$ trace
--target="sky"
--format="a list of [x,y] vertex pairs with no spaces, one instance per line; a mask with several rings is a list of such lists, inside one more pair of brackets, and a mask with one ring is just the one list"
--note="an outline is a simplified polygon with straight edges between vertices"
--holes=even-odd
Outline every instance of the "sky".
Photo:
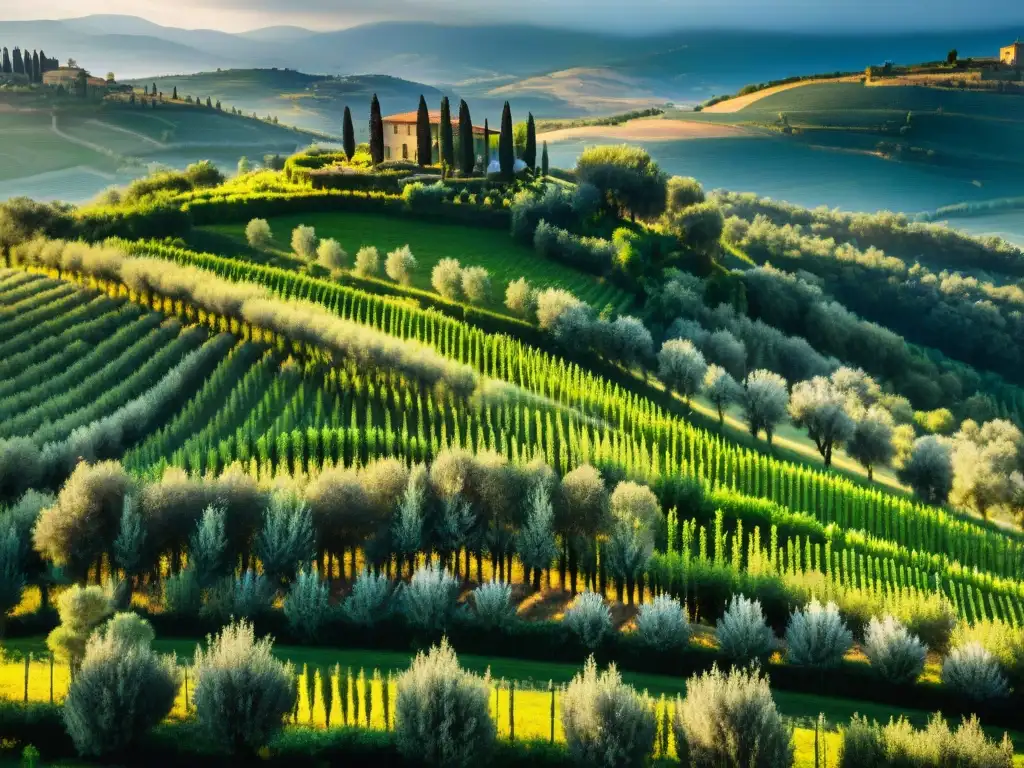
[[33,3],[7,2],[0,4],[0,20],[71,18],[91,14],[123,14],[140,16],[161,25],[194,29],[203,28],[235,32],[276,25],[293,25],[322,30],[338,29],[372,21],[393,20],[423,20],[481,22],[526,22],[552,26],[638,33],[693,27],[786,29],[823,31],[888,30],[897,31],[1024,26],[1024,3],[1017,0],[843,0],[519,0],[510,3],[503,0],[287,0],[174,0],[37,0]]

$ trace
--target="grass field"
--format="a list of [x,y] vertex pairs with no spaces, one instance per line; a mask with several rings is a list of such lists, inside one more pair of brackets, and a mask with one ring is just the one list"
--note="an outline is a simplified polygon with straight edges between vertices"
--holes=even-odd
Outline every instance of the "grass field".
[[[555,737],[559,742],[565,739],[561,724],[561,685],[568,684],[579,669],[576,665],[467,655],[459,655],[461,666],[481,675],[489,671],[493,682],[491,709],[501,736],[508,737],[510,720],[510,681],[516,681],[514,711],[516,739],[550,738],[552,697],[547,684],[554,683]],[[927,721],[928,713],[871,703],[775,690],[776,703],[794,727],[798,767],[813,766],[813,720],[823,713],[832,731],[828,734],[828,755],[835,757],[841,739],[836,729],[857,713],[882,722],[904,716],[920,727]],[[362,671],[371,691],[371,728],[384,728],[382,686],[389,678],[392,719],[396,692],[393,678],[410,665],[411,657],[402,652],[277,646],[274,654],[293,664],[300,676],[305,668],[311,675],[340,664],[342,679],[349,668],[354,678]],[[21,658],[0,663],[0,696],[20,701],[24,694],[24,654],[33,653],[39,658],[47,653],[43,639],[10,640],[5,648]],[[624,673],[624,681],[660,700],[673,701],[677,695],[685,695],[685,680],[666,676]],[[30,662],[29,700],[48,701],[50,694],[50,663],[46,660]],[[321,727],[325,724],[324,702],[317,686],[311,715],[304,675],[300,685],[299,722]],[[175,655],[181,665],[190,665],[196,643],[188,640],[156,640],[153,647],[160,652]],[[66,693],[68,684],[67,667],[59,662],[54,665],[54,701],[60,701]],[[342,722],[339,680],[335,679],[331,724],[336,727]],[[185,688],[183,683],[171,717],[185,716]],[[362,695],[359,708],[360,722],[365,724],[366,708]],[[1024,747],[1024,733],[1010,733],[1016,744]],[[351,698],[347,707],[350,719],[356,708]],[[1018,753],[1017,763],[1024,764],[1024,754]],[[993,728],[993,736],[1003,732]]]
[[[566,289],[598,309],[610,304],[620,311],[626,311],[632,304],[631,297],[610,283],[537,256],[532,249],[514,242],[506,232],[369,214],[340,213],[314,214],[269,219],[274,238],[271,254],[278,264],[299,266],[299,262],[291,257],[290,240],[292,230],[301,224],[313,226],[319,238],[336,238],[348,253],[351,261],[361,246],[376,246],[381,253],[381,277],[387,252],[408,244],[417,260],[413,284],[420,289],[431,290],[430,279],[432,268],[443,258],[456,258],[464,266],[482,266],[491,272],[493,297],[491,308],[504,312],[504,291],[509,282],[524,276],[536,287],[557,287]],[[245,242],[243,224],[209,226],[207,230],[230,240],[227,245],[237,254],[266,260],[267,254],[254,251]]]
[[117,168],[118,163],[107,156],[71,142],[53,133],[49,114],[40,112],[22,113],[0,112],[0,126],[4,139],[0,146],[0,181],[7,181],[79,166],[89,166],[102,171],[111,172]]

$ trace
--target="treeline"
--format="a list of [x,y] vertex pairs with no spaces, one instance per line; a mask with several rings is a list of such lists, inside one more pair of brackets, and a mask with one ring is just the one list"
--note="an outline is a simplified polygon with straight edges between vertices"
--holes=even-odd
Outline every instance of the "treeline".
[[996,372],[1015,382],[1024,381],[1021,376],[1024,294],[1017,286],[998,287],[953,273],[936,274],[920,264],[910,265],[875,248],[862,249],[805,232],[802,227],[791,225],[777,226],[762,215],[749,222],[734,216],[726,223],[724,237],[759,262],[772,262],[794,271],[802,270],[819,277],[828,293],[857,313],[895,330],[914,342],[940,350],[948,356],[979,368]]
[[467,397],[476,387],[476,375],[466,367],[446,360],[424,346],[414,342],[402,341],[386,334],[340,318],[311,303],[282,301],[262,287],[223,280],[194,267],[171,265],[158,260],[130,257],[115,248],[37,239],[12,249],[11,258],[17,263],[57,270],[68,274],[121,284],[134,293],[151,297],[153,301],[185,302],[195,313],[208,313],[286,338],[290,343],[308,346],[337,360],[357,360],[360,365],[395,370],[429,387],[442,384],[457,396]]
[[43,50],[29,52],[29,48],[21,49],[16,45],[11,52],[4,46],[0,63],[0,74],[11,76],[22,76],[32,83],[43,83],[43,73],[59,68],[59,60],[47,58]]
[[[760,214],[779,227],[789,224],[802,227],[809,233],[820,238],[830,238],[841,243],[849,243],[861,249],[876,248],[901,259],[949,267],[959,270],[972,269],[990,270],[1019,277],[1024,275],[1024,250],[996,236],[976,237],[944,225],[915,222],[903,214],[884,211],[873,213],[850,213],[823,207],[808,209],[784,202],[760,197],[752,193],[736,193],[717,189],[710,197],[721,207],[724,217],[736,216],[751,222]],[[960,209],[952,207],[938,210],[936,218],[955,213]],[[994,204],[982,204],[990,211]]]

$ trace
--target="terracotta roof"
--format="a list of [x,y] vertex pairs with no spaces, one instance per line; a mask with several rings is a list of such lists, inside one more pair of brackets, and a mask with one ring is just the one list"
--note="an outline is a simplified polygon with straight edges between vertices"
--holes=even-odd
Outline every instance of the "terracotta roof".
[[[382,120],[385,123],[412,124],[416,124],[418,120],[418,111],[412,111],[383,117]],[[439,124],[441,119],[440,110],[429,111],[429,119],[431,124]],[[482,126],[473,125],[473,129],[474,133],[483,134],[484,130]],[[457,114],[452,114],[451,119],[452,125],[457,128],[458,124]]]

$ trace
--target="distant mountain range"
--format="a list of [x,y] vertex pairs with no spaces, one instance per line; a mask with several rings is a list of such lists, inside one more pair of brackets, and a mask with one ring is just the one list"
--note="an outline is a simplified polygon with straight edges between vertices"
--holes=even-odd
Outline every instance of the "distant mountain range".
[[332,76],[373,73],[424,83],[465,96],[496,101],[509,97],[544,116],[613,111],[616,104],[630,107],[653,100],[693,103],[750,83],[803,74],[859,69],[888,60],[905,63],[942,59],[952,47],[962,56],[997,56],[998,48],[1022,34],[1018,29],[889,35],[868,33],[847,36],[738,31],[682,31],[640,37],[519,25],[464,26],[413,22],[376,23],[333,32],[315,32],[297,27],[277,26],[240,34],[164,27],[133,16],[95,15],[72,20],[0,22],[0,45],[40,48],[63,61],[70,57],[97,73],[114,72],[121,80],[234,68],[279,68]]

